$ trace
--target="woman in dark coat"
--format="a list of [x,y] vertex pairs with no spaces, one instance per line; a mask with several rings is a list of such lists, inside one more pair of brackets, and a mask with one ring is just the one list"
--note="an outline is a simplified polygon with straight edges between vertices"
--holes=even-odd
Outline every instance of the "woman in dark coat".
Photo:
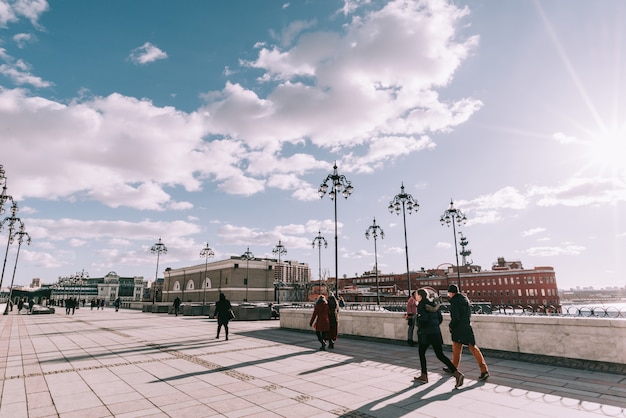
[[455,389],[459,387],[463,384],[464,376],[445,355],[442,348],[443,341],[440,326],[443,320],[442,314],[439,309],[440,305],[438,299],[428,295],[428,292],[422,288],[417,291],[417,316],[419,355],[421,370],[421,375],[414,378],[414,381],[418,383],[428,383],[427,365],[425,353],[429,346],[432,346],[437,358],[447,366],[451,371],[456,379]]
[[337,298],[331,293],[328,298],[329,316],[329,330],[327,334],[328,346],[330,349],[334,348],[334,343],[337,339],[338,333],[338,318],[339,308]]
[[231,319],[232,307],[230,301],[228,301],[223,293],[220,293],[219,299],[215,307],[214,318],[218,318],[217,319],[218,326],[216,339],[219,339],[219,336],[222,326],[224,326],[225,332],[225,340],[228,340],[229,330],[228,324]]
[[310,326],[314,326],[318,340],[321,344],[320,350],[324,351],[326,350],[325,335],[330,329],[329,308],[325,298],[323,295],[320,295],[315,305],[313,313],[310,320]]

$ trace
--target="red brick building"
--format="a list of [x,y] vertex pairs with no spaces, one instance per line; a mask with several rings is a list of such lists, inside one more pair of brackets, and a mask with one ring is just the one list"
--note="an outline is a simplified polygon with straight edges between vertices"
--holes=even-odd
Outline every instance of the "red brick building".
[[[490,303],[495,307],[532,307],[533,310],[558,309],[560,302],[554,267],[536,267],[532,269],[524,269],[520,261],[507,261],[500,257],[492,266],[491,271],[482,271],[480,266],[466,265],[460,267],[461,289],[472,302],[481,302]],[[365,272],[361,277],[339,279],[339,293],[347,302],[376,302],[376,276],[374,272]],[[411,290],[427,286],[438,290],[441,296],[447,297],[447,289],[450,284],[458,284],[457,267],[449,264],[447,269],[438,268],[411,272]],[[386,302],[405,301],[408,296],[408,283],[406,274],[383,274],[378,272],[378,290],[381,300]]]

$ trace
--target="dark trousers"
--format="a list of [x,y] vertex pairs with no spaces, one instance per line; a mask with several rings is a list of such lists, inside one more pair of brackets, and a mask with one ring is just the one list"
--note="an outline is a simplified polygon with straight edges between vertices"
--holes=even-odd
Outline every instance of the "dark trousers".
[[422,375],[427,373],[427,364],[425,354],[429,346],[431,345],[438,359],[443,363],[454,373],[457,369],[451,361],[443,352],[441,339],[442,339],[441,335],[433,334],[419,335],[419,354],[421,371]]

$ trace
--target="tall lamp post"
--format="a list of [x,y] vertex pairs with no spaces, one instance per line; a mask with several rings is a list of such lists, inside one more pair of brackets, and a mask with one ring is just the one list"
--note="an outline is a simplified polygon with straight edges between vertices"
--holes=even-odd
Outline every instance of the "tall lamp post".
[[249,248],[248,246],[246,252],[243,253],[241,257],[242,260],[246,260],[246,277],[244,281],[246,288],[246,293],[245,302],[249,301],[248,300],[248,296],[249,276],[249,261],[254,259],[254,254],[250,252]]
[[282,281],[282,272],[281,259],[281,255],[288,253],[284,245],[283,246],[280,239],[278,245],[276,245],[272,251],[272,253],[278,256],[278,263],[279,273],[276,281],[275,282],[275,290],[277,303],[280,303],[280,292],[279,288]]
[[319,283],[321,283],[322,277],[321,270],[322,272],[321,263],[321,249],[323,245],[325,249],[326,247],[327,249],[327,242],[325,238],[321,235],[321,231],[318,231],[318,236],[315,237],[312,243],[312,247],[315,248],[317,245],[319,254],[318,258],[319,274]]
[[157,255],[157,260],[155,278],[153,295],[152,296],[152,303],[154,306],[155,302],[157,289],[158,277],[158,269],[160,257],[161,254],[166,254],[167,250],[166,246],[162,242],[161,238],[160,236],[158,242],[151,247],[151,253]]
[[391,213],[396,212],[398,216],[401,210],[403,215],[404,235],[406,261],[408,290],[408,294],[411,295],[411,284],[409,262],[408,243],[407,239],[406,216],[406,210],[411,214],[413,210],[418,211],[419,209],[419,205],[417,201],[411,194],[405,193],[403,182],[401,185],[401,192],[394,197],[390,203],[388,208]]
[[449,209],[445,210],[440,219],[441,225],[446,225],[449,227],[451,223],[453,227],[454,242],[457,272],[458,286],[459,292],[461,292],[461,283],[459,261],[457,244],[456,229],[457,223],[459,226],[465,223],[467,219],[463,213],[459,209],[455,208],[452,200],[451,200]]
[[208,280],[207,276],[208,258],[213,258],[215,254],[214,255],[214,251],[209,247],[208,241],[205,247],[204,247],[200,253],[200,257],[206,258],[205,259],[205,274],[203,284],[203,307],[206,303],[206,288],[208,283],[207,282]]
[[328,175],[321,185],[318,191],[320,198],[323,198],[330,187],[330,191],[328,193],[329,198],[334,201],[334,230],[335,234],[334,238],[335,244],[335,288],[337,288],[339,278],[338,269],[338,241],[337,218],[337,202],[338,194],[341,193],[346,200],[353,193],[353,187],[350,181],[347,180],[345,176],[338,173],[336,161],[333,168],[333,173]]
[[9,306],[11,299],[15,276],[20,250],[22,243],[26,240],[27,245],[30,245],[31,239],[29,234],[25,230],[24,224],[21,224],[20,229],[13,234],[10,238],[11,241],[17,239],[18,243],[18,248],[16,256],[14,268],[10,287],[8,300],[3,315],[8,315]]
[[76,309],[79,309],[81,300],[82,285],[85,278],[89,278],[89,273],[86,273],[83,268],[82,271],[76,274],[76,278],[78,279],[79,289],[78,302],[76,305]]
[[11,208],[11,215],[4,218],[0,224],[0,231],[4,227],[5,223],[8,224],[8,237],[6,249],[1,276],[0,277],[0,289],[3,282],[7,259],[10,245],[13,241],[12,238],[17,224],[19,224],[21,229],[23,223],[19,217],[17,217],[18,207],[17,202],[13,201]]
[[365,233],[366,238],[369,239],[371,235],[374,239],[375,257],[375,269],[376,291],[376,295],[377,305],[380,305],[379,286],[378,272],[377,259],[377,239],[380,235],[380,239],[384,238],[384,232],[380,226],[376,224],[375,217],[371,226],[369,226]]

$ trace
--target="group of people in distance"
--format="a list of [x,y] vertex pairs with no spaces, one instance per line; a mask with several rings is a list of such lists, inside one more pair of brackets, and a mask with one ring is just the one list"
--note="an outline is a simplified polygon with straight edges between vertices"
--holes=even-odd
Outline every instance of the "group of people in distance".
[[[428,383],[426,352],[428,348],[432,346],[436,356],[445,366],[442,371],[452,374],[456,380],[455,389],[463,385],[465,376],[458,368],[460,363],[463,346],[466,345],[478,364],[481,373],[478,380],[483,381],[489,377],[489,372],[483,356],[476,342],[470,320],[471,316],[471,307],[468,298],[459,292],[457,285],[453,284],[448,287],[448,294],[450,302],[450,318],[449,329],[451,333],[452,345],[452,361],[443,352],[443,338],[440,327],[443,321],[443,316],[440,310],[440,299],[434,290],[429,288],[423,288],[413,291],[407,303],[408,336],[407,343],[411,346],[418,346],[421,374],[413,379],[415,383]],[[323,294],[318,297],[310,320],[310,326],[315,328],[317,338],[321,345],[319,350],[326,351],[327,341],[329,349],[334,347],[338,332],[338,317],[340,304],[334,295],[330,294],[327,300]],[[417,328],[417,341],[413,337]]]
[[[464,383],[464,375],[458,368],[460,363],[463,345],[467,345],[470,352],[474,357],[480,369],[481,374],[478,379],[482,381],[489,377],[489,372],[483,356],[476,343],[470,320],[471,316],[471,307],[468,298],[459,292],[457,285],[453,284],[448,287],[448,295],[450,302],[450,318],[449,329],[451,333],[452,345],[452,361],[442,352],[443,339],[440,326],[443,321],[443,317],[440,311],[440,302],[438,296],[433,289],[422,288],[413,292],[407,304],[408,336],[407,343],[411,346],[418,345],[418,349],[420,361],[421,374],[413,379],[417,383],[428,383],[427,365],[425,354],[429,346],[432,347],[438,359],[445,364],[444,372],[453,374],[456,380],[455,388],[459,388]],[[415,328],[417,328],[417,343],[413,338]]]

